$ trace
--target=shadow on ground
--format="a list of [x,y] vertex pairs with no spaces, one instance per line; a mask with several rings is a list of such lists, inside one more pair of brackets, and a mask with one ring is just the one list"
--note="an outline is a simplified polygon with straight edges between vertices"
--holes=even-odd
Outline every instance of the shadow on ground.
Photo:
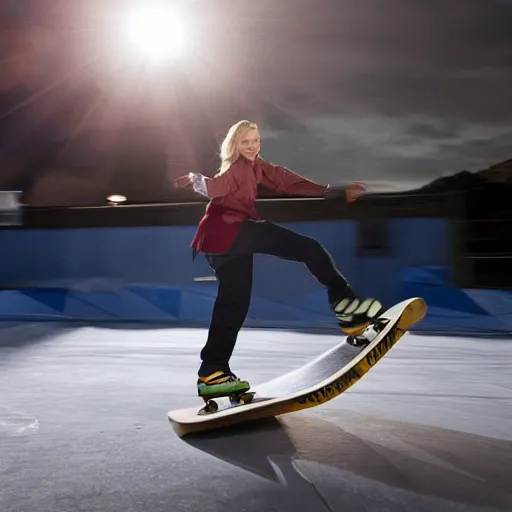
[[[305,483],[315,487],[314,479],[308,476],[308,462],[337,470],[340,492],[344,486],[360,486],[359,500],[366,494],[365,510],[374,510],[370,504],[375,499],[368,491],[368,481],[373,486],[376,495],[402,494],[402,499],[421,496],[468,506],[486,507],[501,511],[510,511],[512,507],[512,442],[438,428],[391,421],[350,413],[345,413],[336,418],[336,424],[310,416],[264,420],[225,430],[187,436],[182,440],[197,449],[272,481],[291,487],[291,491],[301,492]],[[330,498],[339,501],[339,494]]]
[[68,332],[70,327],[62,323],[44,322],[0,322],[0,348],[20,348],[24,346],[38,342],[54,339],[58,334]]

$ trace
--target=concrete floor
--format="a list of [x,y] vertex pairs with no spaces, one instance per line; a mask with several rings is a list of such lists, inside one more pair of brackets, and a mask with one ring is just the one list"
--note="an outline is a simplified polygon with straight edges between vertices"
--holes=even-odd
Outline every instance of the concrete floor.
[[[122,327],[66,327],[59,324],[0,324],[0,512],[122,511],[161,512],[360,511],[470,512],[512,510],[512,340],[428,337],[408,334],[367,376],[343,395],[323,406],[250,425],[183,439],[177,437],[167,420],[166,411],[201,404],[194,393],[199,351],[206,336],[203,329]],[[255,384],[297,367],[340,341],[338,337],[264,330],[246,330],[240,336],[232,366],[235,371]]]

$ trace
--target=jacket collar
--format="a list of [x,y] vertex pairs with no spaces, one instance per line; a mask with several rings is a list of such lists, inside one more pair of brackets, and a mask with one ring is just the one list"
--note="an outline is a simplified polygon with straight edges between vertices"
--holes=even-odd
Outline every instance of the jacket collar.
[[242,162],[246,163],[252,167],[254,167],[253,168],[259,164],[259,160],[261,160],[260,154],[258,153],[255,158],[254,161],[251,161],[242,155],[240,155],[236,162]]

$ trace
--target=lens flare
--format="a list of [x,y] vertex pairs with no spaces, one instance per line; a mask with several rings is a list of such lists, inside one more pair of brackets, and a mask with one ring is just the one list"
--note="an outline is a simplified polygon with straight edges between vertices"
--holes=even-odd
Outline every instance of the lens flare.
[[183,20],[175,9],[168,7],[156,5],[145,5],[132,8],[129,14],[127,26],[128,41],[139,54],[150,61],[163,61],[180,57],[183,52],[186,40],[186,32]]

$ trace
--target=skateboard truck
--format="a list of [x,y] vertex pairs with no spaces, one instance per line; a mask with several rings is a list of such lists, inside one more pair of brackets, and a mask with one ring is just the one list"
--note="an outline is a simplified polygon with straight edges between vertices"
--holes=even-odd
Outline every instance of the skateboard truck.
[[230,401],[230,406],[235,407],[247,404],[253,400],[255,393],[246,390],[240,392],[229,395],[218,396],[214,397],[203,397],[204,403],[205,401],[205,406],[199,410],[198,414],[200,415],[211,414],[217,412],[219,407],[217,402],[212,398],[228,398]]
[[346,340],[348,344],[357,347],[364,347],[371,343],[382,331],[388,323],[390,319],[384,318],[376,318],[372,323],[365,328],[363,332],[357,335],[349,335]]

